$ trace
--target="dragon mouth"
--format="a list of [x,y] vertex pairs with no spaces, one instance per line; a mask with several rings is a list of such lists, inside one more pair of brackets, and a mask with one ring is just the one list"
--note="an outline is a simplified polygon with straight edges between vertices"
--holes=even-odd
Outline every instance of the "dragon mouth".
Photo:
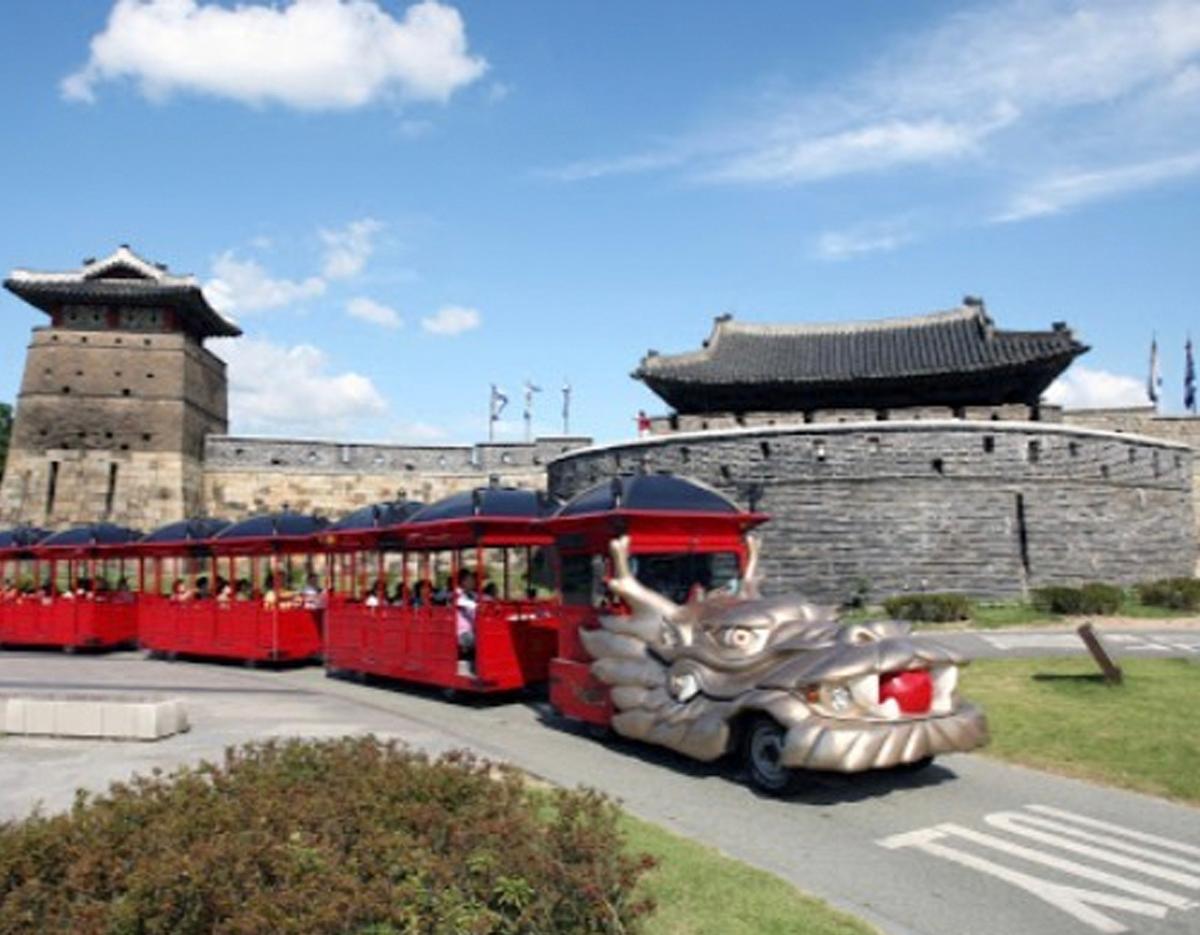
[[959,668],[951,663],[924,669],[911,669],[865,673],[841,683],[826,684],[807,692],[806,697],[819,712],[830,717],[893,721],[908,717],[923,717],[947,714],[954,710]]

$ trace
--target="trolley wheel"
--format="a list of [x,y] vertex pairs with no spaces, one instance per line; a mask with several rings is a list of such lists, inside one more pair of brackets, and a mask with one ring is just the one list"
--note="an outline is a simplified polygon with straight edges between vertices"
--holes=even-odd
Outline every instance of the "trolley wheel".
[[742,738],[742,759],[748,773],[750,783],[757,790],[770,796],[782,796],[795,792],[804,785],[802,773],[781,763],[786,731],[775,719],[761,714],[747,725]]
[[74,655],[78,653],[79,647],[75,645],[66,645],[62,647],[64,654],[69,655]]

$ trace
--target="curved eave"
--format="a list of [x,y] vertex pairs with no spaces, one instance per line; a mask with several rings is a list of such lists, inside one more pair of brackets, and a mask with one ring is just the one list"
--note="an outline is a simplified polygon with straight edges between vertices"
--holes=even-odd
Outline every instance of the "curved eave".
[[180,285],[144,284],[141,280],[61,282],[41,282],[10,277],[4,281],[4,287],[31,305],[50,315],[62,304],[81,301],[94,302],[110,302],[134,306],[168,305],[186,311],[193,331],[204,337],[239,337],[243,332],[239,327],[219,313],[208,303],[199,287],[194,285]]
[[730,381],[695,379],[679,374],[642,374],[638,377],[656,394],[680,413],[775,411],[844,408],[901,408],[926,405],[1000,405],[1008,403],[1033,404],[1074,359],[1091,348],[1078,345],[1066,351],[1019,363],[1005,363],[959,371],[932,370],[921,373],[901,373],[878,376],[804,380],[793,379]]

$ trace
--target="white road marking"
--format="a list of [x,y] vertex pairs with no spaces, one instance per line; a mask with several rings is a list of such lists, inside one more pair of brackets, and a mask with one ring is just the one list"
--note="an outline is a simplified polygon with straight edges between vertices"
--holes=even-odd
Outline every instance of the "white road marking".
[[[1170,909],[1185,911],[1197,907],[1197,902],[1175,892],[999,836],[948,822],[931,827],[891,836],[876,842],[888,849],[912,848],[991,876],[1018,887],[1097,931],[1108,933],[1127,932],[1127,925],[1097,907],[1163,920]],[[1031,805],[1024,811],[1004,811],[985,815],[983,821],[994,829],[1054,848],[1190,889],[1200,889],[1200,864],[1178,855],[1200,855],[1199,847],[1048,806]],[[1094,889],[1054,882],[944,843],[954,838],[1108,888]]]
[[[983,816],[985,822],[1010,834],[1018,834],[1044,844],[1110,864],[1132,870],[1192,889],[1200,889],[1200,877],[1167,868],[1133,857],[1129,857],[1086,844],[1036,830],[1038,826],[1067,834],[1073,834],[1071,829],[1057,822],[1021,814],[1017,811],[997,811],[997,813]],[[1146,857],[1157,857],[1156,853],[1133,845],[1126,845],[1105,836],[1074,832],[1081,837],[1090,837],[1119,850],[1132,851]],[[1166,863],[1179,862],[1189,869],[1200,870],[1198,866],[1179,857],[1171,858],[1157,858]],[[1024,825],[1034,825],[1030,829]]]
[[981,635],[981,638],[997,649],[1003,650],[1016,649],[1076,649],[1084,646],[1077,635],[1071,634],[1025,634]]
[[[1177,636],[1148,636],[1127,633],[1107,634],[1101,632],[1100,636],[1104,642],[1119,646],[1122,652],[1163,653],[1200,653],[1200,638],[1185,634]],[[1005,634],[979,634],[979,638],[998,650],[1043,649],[1081,649],[1084,645],[1075,633],[1009,633]]]
[[1025,807],[1031,811],[1063,819],[1080,825],[1114,833],[1135,840],[1167,849],[1200,857],[1200,846],[1186,844],[1164,837],[1135,830],[1054,807],[1036,804],[1031,804]]

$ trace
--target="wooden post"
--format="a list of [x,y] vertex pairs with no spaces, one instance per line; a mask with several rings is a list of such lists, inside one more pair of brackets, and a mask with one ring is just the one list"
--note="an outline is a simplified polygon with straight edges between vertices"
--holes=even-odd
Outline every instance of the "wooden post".
[[1087,622],[1077,627],[1077,632],[1102,672],[1106,682],[1111,685],[1120,685],[1123,680],[1123,674],[1121,668],[1115,662],[1103,645],[1099,637],[1095,632],[1091,623]]

